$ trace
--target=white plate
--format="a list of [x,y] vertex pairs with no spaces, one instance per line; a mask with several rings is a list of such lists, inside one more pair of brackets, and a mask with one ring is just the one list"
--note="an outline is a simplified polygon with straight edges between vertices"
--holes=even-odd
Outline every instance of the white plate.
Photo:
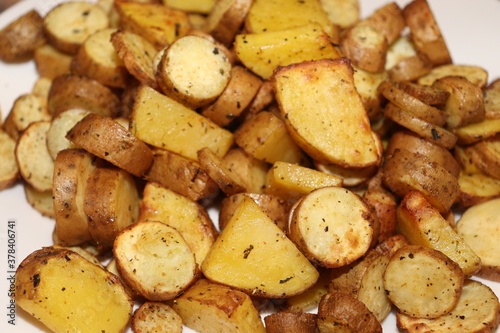
[[[455,63],[477,65],[484,67],[490,74],[490,81],[500,77],[500,0],[428,0],[446,40]],[[9,299],[8,295],[10,270],[7,265],[7,222],[12,219],[16,221],[16,266],[29,254],[35,250],[52,244],[51,237],[54,221],[43,217],[26,203],[22,186],[18,185],[0,193],[0,332],[48,332],[45,328],[20,309],[16,312],[15,325],[9,324]],[[0,62],[0,107],[3,119],[12,106],[14,100],[21,94],[30,92],[36,78],[35,68],[32,62],[15,65],[7,65]],[[16,18],[32,8],[39,10],[42,15],[61,0],[28,0],[17,4],[0,15],[0,29]],[[388,2],[384,0],[361,0],[363,17]],[[394,314],[390,314],[383,323],[384,332],[397,332]],[[496,294],[500,296],[500,283],[480,280],[492,288]],[[396,1],[402,6],[409,2],[408,0]]]

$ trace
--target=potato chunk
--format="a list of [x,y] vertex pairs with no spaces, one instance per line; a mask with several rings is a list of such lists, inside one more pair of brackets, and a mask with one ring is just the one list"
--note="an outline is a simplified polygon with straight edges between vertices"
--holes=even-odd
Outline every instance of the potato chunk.
[[362,103],[361,98],[354,87],[353,71],[348,59],[343,58],[335,60],[324,60],[305,62],[280,68],[275,73],[273,78],[275,83],[276,97],[287,128],[300,147],[315,159],[348,167],[363,167],[378,164],[382,155],[377,140],[371,129],[368,117]]
[[39,320],[54,332],[123,332],[131,316],[133,303],[117,277],[87,260],[75,252],[66,249],[49,247],[36,251],[27,257],[20,265],[16,273],[16,304]]

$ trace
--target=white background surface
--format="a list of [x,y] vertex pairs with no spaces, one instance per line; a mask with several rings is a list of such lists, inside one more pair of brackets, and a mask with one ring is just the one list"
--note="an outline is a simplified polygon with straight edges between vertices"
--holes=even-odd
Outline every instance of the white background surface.
[[[500,0],[428,0],[439,24],[451,53],[454,63],[461,64],[480,65],[490,73],[490,81],[500,77]],[[7,221],[13,218],[16,222],[16,231],[17,265],[29,254],[35,250],[52,244],[51,235],[55,221],[43,217],[31,208],[25,199],[22,186],[18,185],[10,189],[0,192],[0,332],[48,332],[45,328],[30,317],[18,309],[14,326],[8,324],[8,309],[9,301],[8,294],[7,241]],[[0,106],[3,120],[9,111],[15,99],[21,94],[30,92],[36,77],[34,63],[7,65],[0,62]],[[60,0],[27,0],[16,5],[0,15],[0,28],[32,8],[39,10],[42,15]],[[387,2],[383,0],[361,0],[363,18]],[[390,314],[383,323],[384,332],[397,332],[394,315]],[[500,284],[481,280],[492,288],[496,294],[500,296]],[[395,1],[402,6],[410,1]]]

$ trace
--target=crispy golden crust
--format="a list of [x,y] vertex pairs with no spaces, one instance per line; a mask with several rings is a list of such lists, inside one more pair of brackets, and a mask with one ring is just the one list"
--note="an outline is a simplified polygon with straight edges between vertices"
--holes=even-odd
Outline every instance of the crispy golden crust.
[[266,333],[278,333],[282,332],[299,333],[312,333],[316,332],[316,321],[317,315],[312,313],[298,312],[278,312],[265,316],[264,320],[266,327]]
[[111,163],[127,171],[136,176],[140,177],[145,175],[152,164],[153,158],[153,154],[150,148],[143,142],[134,136],[125,128],[110,118],[91,113],[78,122],[68,133],[65,137],[74,143],[78,146]]
[[138,333],[142,333],[167,331],[171,333],[181,333],[183,329],[182,318],[168,305],[162,302],[157,302],[149,301],[143,303],[134,313],[131,324],[133,332]]

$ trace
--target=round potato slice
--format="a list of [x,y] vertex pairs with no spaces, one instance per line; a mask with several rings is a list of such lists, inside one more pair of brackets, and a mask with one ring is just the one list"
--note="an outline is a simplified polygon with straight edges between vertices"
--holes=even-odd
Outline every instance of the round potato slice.
[[178,39],[171,44],[165,51],[160,62],[156,76],[159,85],[161,89],[166,95],[191,108],[196,108],[208,105],[220,96],[230,81],[231,75],[231,63],[224,53],[217,46],[215,42],[201,36],[189,35]]
[[387,266],[384,276],[384,287],[389,298],[396,307],[403,313],[413,317],[422,318],[437,318],[450,312],[457,303],[459,299],[464,279],[463,271],[455,262],[439,251],[422,246],[410,245],[401,248],[393,255]]
[[52,120],[51,125],[48,131],[47,136],[47,146],[51,157],[55,160],[59,152],[65,149],[71,148],[75,148],[77,146],[64,137],[70,129],[79,121],[85,117],[90,112],[82,109],[69,109],[59,114]]
[[164,303],[148,301],[142,304],[134,313],[132,320],[132,328],[133,332],[137,333],[160,332],[181,333],[183,324],[182,319],[170,306]]
[[13,185],[19,177],[19,170],[18,166],[16,162],[15,153],[16,142],[7,133],[0,129],[0,190],[7,188]]
[[460,298],[457,304],[452,311],[438,318],[427,319],[425,318],[414,318],[399,312],[397,315],[397,326],[403,332],[413,333],[422,332],[460,332],[464,333],[495,332],[500,320],[500,305],[497,297],[489,287],[477,281],[467,280],[464,284]]
[[162,301],[172,299],[190,286],[195,280],[198,274],[198,268],[194,256],[185,240],[177,230],[161,222],[150,221],[136,223],[125,229],[116,237],[113,249],[118,268],[123,278],[131,287],[149,300]]
[[322,187],[303,197],[291,215],[290,232],[290,237],[310,260],[320,265],[330,268],[340,267],[348,264],[359,258],[366,253],[371,244],[373,236],[373,220],[370,209],[364,201],[356,194],[342,187]]
[[48,39],[51,44],[62,52],[70,54],[76,54],[80,46],[88,36],[101,29],[107,28],[109,24],[109,20],[105,11],[100,7],[89,2],[78,1],[63,3],[55,7],[45,16],[44,23],[44,28]]

